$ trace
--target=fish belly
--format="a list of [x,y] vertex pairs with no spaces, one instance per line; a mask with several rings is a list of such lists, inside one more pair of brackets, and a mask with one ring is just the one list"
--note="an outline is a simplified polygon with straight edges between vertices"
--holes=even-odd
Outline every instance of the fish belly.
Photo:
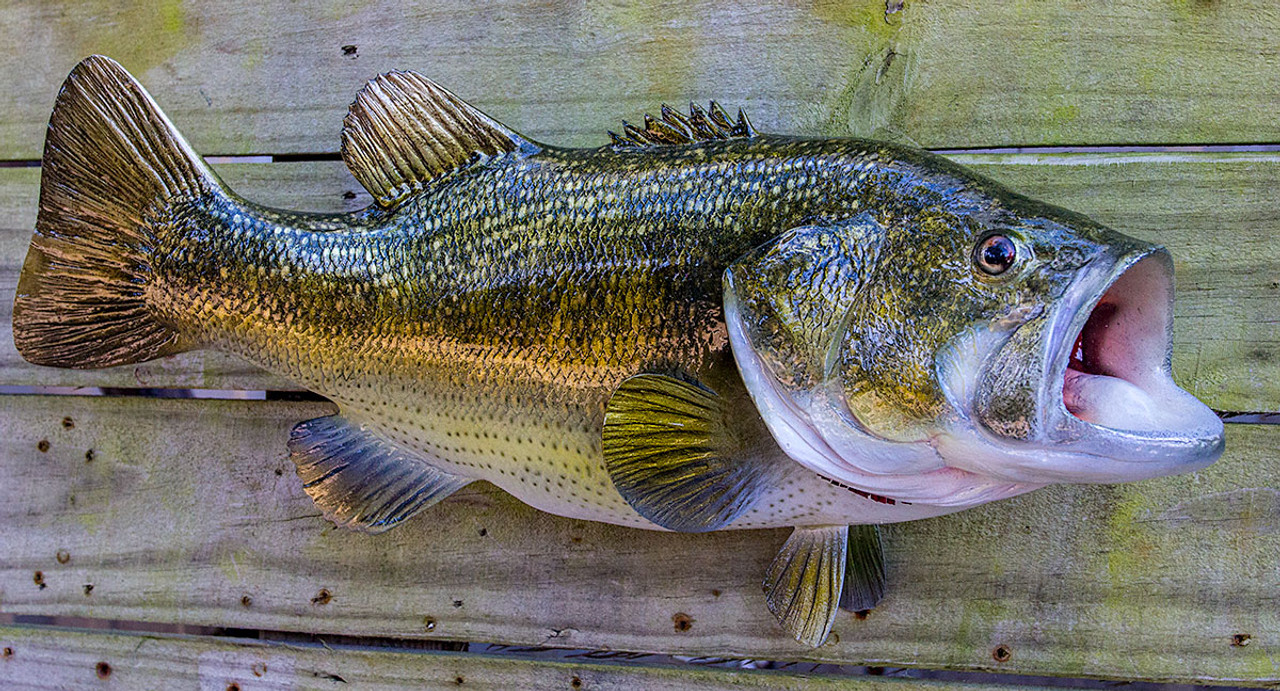
[[379,436],[416,453],[425,461],[445,472],[490,482],[534,508],[561,516],[643,528],[657,528],[634,511],[617,492],[604,466],[600,445],[601,415],[561,404],[511,406],[511,394],[484,391],[479,385],[466,392],[424,382],[386,381],[382,386],[363,384],[358,389],[333,391],[332,395],[348,418],[367,426]]

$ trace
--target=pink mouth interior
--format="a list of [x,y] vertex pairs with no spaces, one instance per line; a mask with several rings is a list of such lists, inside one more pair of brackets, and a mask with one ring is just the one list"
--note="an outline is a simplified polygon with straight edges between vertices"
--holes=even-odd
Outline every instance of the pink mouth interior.
[[1132,266],[1109,287],[1093,309],[1073,344],[1064,377],[1063,402],[1069,412],[1084,421],[1108,427],[1126,429],[1147,429],[1161,417],[1156,396],[1167,378],[1163,366],[1168,349],[1171,292],[1172,287],[1167,265],[1149,255]]

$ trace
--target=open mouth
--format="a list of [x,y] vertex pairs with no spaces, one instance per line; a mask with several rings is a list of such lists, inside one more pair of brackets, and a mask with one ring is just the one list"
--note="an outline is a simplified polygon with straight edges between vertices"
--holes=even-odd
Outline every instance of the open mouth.
[[1114,280],[1092,307],[1069,352],[1063,379],[1062,400],[1067,411],[1083,421],[1108,428],[1139,431],[1168,430],[1170,410],[1165,409],[1161,399],[1173,384],[1167,367],[1171,335],[1172,281],[1168,255],[1158,252],[1143,257]]

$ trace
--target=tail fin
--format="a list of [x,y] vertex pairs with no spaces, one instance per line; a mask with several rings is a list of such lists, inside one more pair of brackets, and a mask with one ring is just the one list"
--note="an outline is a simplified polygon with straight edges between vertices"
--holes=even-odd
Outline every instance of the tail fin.
[[156,319],[146,301],[158,222],[175,200],[195,198],[220,188],[216,178],[141,86],[116,61],[94,55],[80,62],[66,79],[56,101],[48,129],[42,165],[41,193],[35,233],[20,277],[13,312],[14,341],[22,357],[35,364],[77,368],[94,368],[139,362],[188,349],[176,330]]

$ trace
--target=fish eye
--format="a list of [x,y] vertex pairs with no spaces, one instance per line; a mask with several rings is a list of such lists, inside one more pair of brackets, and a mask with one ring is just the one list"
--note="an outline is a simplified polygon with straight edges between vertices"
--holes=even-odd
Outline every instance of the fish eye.
[[1002,274],[1012,267],[1017,258],[1017,247],[1013,240],[1003,235],[990,235],[979,242],[974,251],[974,262],[983,273],[994,276]]

